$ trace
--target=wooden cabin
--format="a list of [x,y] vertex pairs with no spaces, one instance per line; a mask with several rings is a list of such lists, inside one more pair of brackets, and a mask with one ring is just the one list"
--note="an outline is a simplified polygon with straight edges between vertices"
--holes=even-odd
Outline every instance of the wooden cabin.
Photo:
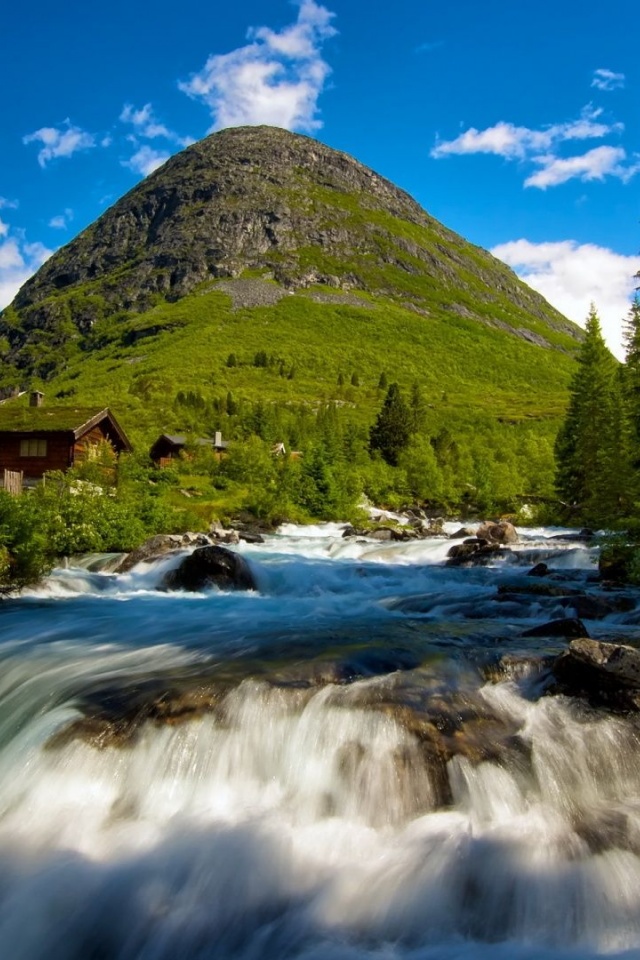
[[65,471],[93,455],[102,442],[108,442],[116,454],[131,450],[131,444],[111,411],[107,408],[44,407],[40,405],[41,399],[34,396],[31,407],[18,406],[10,402],[0,405],[0,478],[5,471],[22,473],[25,481],[41,479],[45,472],[56,470]]
[[[184,451],[188,442],[188,437],[181,435],[173,435],[163,434],[155,441],[150,450],[150,458],[160,467],[170,466],[172,461],[179,457]],[[223,441],[221,431],[216,431],[214,439],[206,438],[199,438],[194,441],[196,446],[209,447],[219,458],[227,449],[229,441]]]

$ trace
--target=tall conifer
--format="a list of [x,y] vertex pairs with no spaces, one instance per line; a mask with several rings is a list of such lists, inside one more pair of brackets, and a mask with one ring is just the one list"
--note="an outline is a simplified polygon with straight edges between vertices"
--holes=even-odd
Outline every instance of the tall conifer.
[[406,447],[413,432],[413,420],[411,411],[403,399],[398,383],[392,383],[388,388],[384,403],[370,431],[370,447],[372,451],[379,451],[383,459],[392,466],[396,466],[398,462],[398,456]]
[[592,304],[585,328],[585,336],[578,358],[578,368],[571,383],[569,406],[556,442],[556,489],[562,499],[575,506],[581,519],[590,523],[608,523],[615,519],[626,482],[626,452],[619,448],[624,445],[624,435],[617,364],[604,342],[597,312]]

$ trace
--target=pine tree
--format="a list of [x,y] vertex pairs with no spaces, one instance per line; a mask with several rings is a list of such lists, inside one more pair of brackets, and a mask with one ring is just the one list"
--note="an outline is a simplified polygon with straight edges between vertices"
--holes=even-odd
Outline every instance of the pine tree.
[[425,401],[418,383],[414,382],[411,388],[410,403],[413,431],[417,433],[421,433],[425,430],[427,418],[427,409]]
[[640,449],[640,296],[636,295],[623,326],[623,341],[625,345],[624,389],[631,425],[634,442]]
[[370,432],[370,450],[378,451],[386,462],[393,466],[397,466],[399,454],[407,447],[413,431],[412,413],[402,397],[398,383],[392,383],[389,387],[382,407]]
[[578,357],[578,368],[571,383],[569,406],[556,441],[556,490],[561,499],[575,506],[582,520],[591,523],[607,523],[613,521],[620,508],[620,502],[628,476],[624,452],[620,450],[624,432],[620,399],[620,385],[616,362],[607,348],[603,338],[597,313],[593,304],[586,323],[585,336]]

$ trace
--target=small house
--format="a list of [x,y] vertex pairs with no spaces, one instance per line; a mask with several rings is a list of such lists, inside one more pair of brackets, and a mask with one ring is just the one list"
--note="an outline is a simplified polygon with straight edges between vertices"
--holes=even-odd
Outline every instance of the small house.
[[[154,443],[150,450],[150,458],[160,467],[166,467],[170,465],[171,461],[179,457],[184,451],[188,442],[188,437],[181,435],[174,435],[162,434]],[[195,446],[208,447],[219,457],[227,450],[228,441],[223,441],[221,431],[216,431],[214,439],[206,438],[195,439]]]
[[109,408],[43,407],[41,395],[32,395],[30,407],[6,403],[0,406],[0,479],[5,471],[21,473],[26,481],[41,479],[45,472],[56,470],[65,471],[92,456],[102,443],[108,442],[116,454],[131,450],[131,443]]

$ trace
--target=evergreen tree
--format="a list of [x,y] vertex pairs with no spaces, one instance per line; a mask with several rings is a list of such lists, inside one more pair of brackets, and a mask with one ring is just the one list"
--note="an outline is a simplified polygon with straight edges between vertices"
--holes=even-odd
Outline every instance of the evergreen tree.
[[388,387],[388,380],[386,372],[382,371],[380,375],[378,385],[378,389],[382,390],[386,390]]
[[415,381],[412,385],[410,399],[410,406],[412,421],[413,432],[420,433],[425,430],[427,417],[427,408],[419,384]]
[[378,452],[387,463],[393,466],[397,466],[399,454],[407,447],[413,431],[412,413],[402,397],[398,383],[392,383],[388,388],[383,405],[370,431],[370,449]]
[[626,349],[624,373],[624,392],[629,415],[634,446],[638,447],[636,459],[640,459],[640,297],[636,294],[623,327],[623,340]]
[[624,454],[619,448],[623,435],[619,385],[616,362],[605,345],[595,307],[592,306],[586,323],[585,336],[578,358],[578,368],[571,383],[569,406],[556,441],[556,490],[561,499],[575,506],[582,520],[591,523],[610,523],[619,511],[627,475]]

